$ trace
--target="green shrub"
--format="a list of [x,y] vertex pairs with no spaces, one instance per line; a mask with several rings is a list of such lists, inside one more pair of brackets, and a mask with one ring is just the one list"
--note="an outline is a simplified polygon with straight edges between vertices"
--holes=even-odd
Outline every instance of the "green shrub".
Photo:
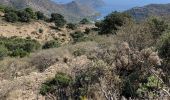
[[5,13],[5,20],[9,22],[17,22],[19,18],[15,12],[7,12],[9,13]]
[[36,12],[35,12],[38,20],[44,20],[45,18],[45,17],[44,13],[43,13],[39,11],[38,11]]
[[128,15],[124,13],[114,12],[110,14],[104,18],[105,19],[100,22],[98,22],[94,25],[96,25],[96,28],[97,26],[99,30],[99,34],[115,34],[116,32],[119,28],[119,27],[123,26],[126,22],[126,21],[131,19],[132,18]]
[[44,49],[55,48],[60,47],[60,43],[58,41],[54,40],[49,40],[51,41],[48,41],[44,44],[42,48]]
[[39,33],[43,33],[44,31],[41,27],[39,30]]
[[167,60],[170,60],[170,32],[168,33],[166,33],[162,36],[160,41],[159,44],[158,48],[159,54],[161,57]]
[[1,60],[8,55],[8,50],[4,45],[0,45],[0,60]]
[[21,49],[15,49],[17,50],[13,50],[10,55],[10,56],[14,57],[18,57],[18,56],[22,58],[23,57],[27,56],[28,54],[29,53]]
[[15,9],[11,7],[5,7],[4,12],[4,13],[15,12],[16,12],[16,9]]
[[34,11],[33,12],[32,8],[25,8],[24,11],[27,12],[32,19],[36,19],[36,15]]
[[85,39],[85,34],[84,33],[80,31],[76,31],[76,32],[71,34],[71,38],[72,37],[74,42],[80,42],[85,40],[86,38]]
[[18,56],[23,57],[30,53],[35,51],[35,50],[39,49],[41,45],[37,41],[29,39],[24,39],[15,37],[7,38],[1,37],[0,40],[0,44],[4,45],[7,49],[9,52],[9,56],[15,57]]
[[73,30],[77,29],[77,28],[76,24],[70,23],[68,23],[67,26],[68,29],[72,29]]
[[50,20],[51,22],[55,22],[56,27],[59,28],[63,27],[66,23],[66,20],[63,18],[65,17],[60,14],[56,13],[52,13],[51,16]]
[[40,93],[43,95],[45,95],[49,93],[56,93],[57,89],[64,88],[68,87],[72,82],[72,78],[69,76],[63,73],[58,73],[54,76],[56,77],[52,79],[47,81],[44,83],[42,85],[40,89]]
[[24,11],[28,13],[32,19],[36,19],[36,15],[32,8],[25,8],[25,10]]
[[85,18],[83,19],[78,23],[83,24],[89,24],[91,22],[87,19]]
[[31,16],[28,12],[24,11],[20,11],[19,13],[18,11],[19,20],[22,22],[30,22],[31,20]]
[[167,30],[168,28],[168,24],[163,20],[157,18],[153,18],[148,21],[150,31],[154,38],[157,38],[163,34],[163,32]]

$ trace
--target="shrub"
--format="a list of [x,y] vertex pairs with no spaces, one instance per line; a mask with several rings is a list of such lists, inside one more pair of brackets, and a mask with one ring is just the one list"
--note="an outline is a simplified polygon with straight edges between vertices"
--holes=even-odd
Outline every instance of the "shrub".
[[45,18],[45,17],[44,13],[43,13],[39,11],[37,11],[36,14],[38,20],[44,20]]
[[31,21],[31,17],[29,13],[25,11],[20,11],[19,13],[18,11],[19,20],[22,22],[30,22]]
[[25,51],[21,49],[15,49],[17,50],[13,50],[10,55],[10,56],[15,57],[19,57],[17,56],[21,57],[21,58],[26,56],[27,54],[28,56],[28,52]]
[[80,42],[85,40],[85,34],[84,33],[80,31],[76,31],[76,32],[71,34],[71,38],[72,37],[74,42]]
[[16,9],[15,9],[11,7],[5,7],[4,12],[4,13],[15,12],[16,12]]
[[167,30],[168,28],[168,24],[163,20],[157,18],[153,18],[148,21],[150,31],[154,38],[157,38],[163,34],[163,32]]
[[[58,73],[54,76],[56,77],[52,79],[47,81],[44,83],[42,85],[40,89],[40,93],[43,95],[45,95],[49,93],[53,93],[51,94],[56,93],[57,90],[61,88],[65,88],[69,86],[72,82],[72,78],[69,76],[63,73]],[[64,95],[63,93],[62,95]]]
[[8,50],[4,45],[0,45],[0,60],[1,60],[8,55]]
[[161,39],[159,43],[158,49],[159,51],[159,55],[165,59],[168,60],[170,60],[170,33],[165,33],[161,38]]
[[83,19],[78,23],[83,24],[89,24],[91,22],[87,19],[85,18]]
[[7,48],[9,52],[9,56],[13,56],[14,57],[18,56],[23,57],[32,52],[40,48],[40,46],[39,42],[38,42],[34,40],[28,39],[23,39],[15,37],[7,38],[5,38],[1,37],[0,40],[0,44],[2,44]]
[[86,50],[81,48],[82,49],[78,49],[75,51],[73,53],[74,56],[80,56],[85,54],[86,52]]
[[55,21],[55,26],[58,28],[60,28],[64,27],[65,23],[66,25],[66,21],[64,19],[60,19]]
[[33,10],[31,9],[33,8],[25,8],[25,10],[24,11],[28,13],[33,20],[34,18],[35,20],[36,16]]
[[89,29],[91,28],[86,28],[85,30],[85,34],[89,34],[91,30]]
[[15,12],[7,12],[9,13],[5,13],[5,20],[9,22],[13,22],[11,23],[18,21],[19,18]]
[[31,61],[30,63],[38,69],[38,71],[42,72],[46,69],[52,65],[56,63],[56,59],[54,58],[53,57],[53,56],[49,54],[43,53],[44,54],[39,54],[34,56]]
[[70,23],[68,23],[67,26],[68,29],[72,29],[73,30],[77,29],[77,28],[76,24]]
[[60,43],[58,41],[54,40],[49,40],[51,41],[47,41],[43,46],[43,49],[55,48],[60,47]]
[[41,27],[39,30],[39,33],[43,33],[44,31]]
[[129,20],[131,17],[128,15],[124,13],[114,12],[110,14],[104,18],[104,20],[99,23],[98,21],[95,25],[96,25],[97,28],[98,26],[99,32],[100,30],[99,34],[115,34],[118,29],[118,28],[122,26],[126,23],[127,19]]

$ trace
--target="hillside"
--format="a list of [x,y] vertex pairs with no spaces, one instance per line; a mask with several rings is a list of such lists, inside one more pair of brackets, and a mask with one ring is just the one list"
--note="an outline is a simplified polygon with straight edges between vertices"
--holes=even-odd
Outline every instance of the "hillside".
[[54,13],[59,13],[64,15],[65,16],[67,20],[72,21],[76,21],[82,18],[87,16],[91,16],[95,15],[96,11],[92,9],[87,7],[84,7],[76,2],[74,2],[74,1],[67,4],[57,4],[50,0],[0,0],[0,4],[2,5],[6,5],[14,7],[20,9],[27,7],[30,7],[34,9],[35,10],[41,11],[45,13],[47,15],[51,15],[49,14],[56,12]]
[[[93,23],[85,18],[78,23],[72,23],[65,21],[65,18],[61,14],[53,13],[48,19],[43,13],[35,11],[30,8],[22,9],[24,10],[12,9],[6,9],[7,7],[0,7],[0,100],[133,100],[170,100],[170,45],[170,21],[169,23],[164,19],[154,17],[142,22],[136,22],[127,14],[120,12],[114,12],[108,15],[103,20]],[[68,6],[60,5],[62,9],[65,8],[70,9],[75,8],[76,2],[71,2]],[[4,1],[7,5],[13,3]],[[76,9],[76,13],[81,10]]]
[[105,5],[105,2],[102,0],[74,0],[80,4],[85,5],[86,5],[95,9],[101,7]]
[[170,16],[170,4],[149,4],[151,5],[147,5],[143,7],[136,7],[126,11],[125,12],[129,13],[134,18],[138,21],[143,20],[151,16],[161,16],[159,17],[166,16]]

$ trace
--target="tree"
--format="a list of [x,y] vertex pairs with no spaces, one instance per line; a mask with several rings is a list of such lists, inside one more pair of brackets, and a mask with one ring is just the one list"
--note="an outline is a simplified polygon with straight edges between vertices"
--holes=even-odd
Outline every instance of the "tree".
[[30,22],[31,18],[30,14],[29,13],[25,11],[22,11],[18,13],[18,15],[20,19],[21,22]]
[[85,18],[81,20],[80,23],[81,24],[89,24],[91,22],[87,19]]
[[32,8],[25,8],[25,10],[23,10],[29,14],[31,18],[35,19],[36,17],[34,12]]
[[45,18],[44,13],[40,12],[42,11],[37,11],[36,14],[38,20],[43,20]]
[[13,22],[11,23],[18,21],[19,18],[16,13],[12,12],[9,12],[5,14],[5,20],[9,22]]
[[50,21],[55,22],[56,27],[60,28],[64,26],[66,24],[66,20],[63,18],[65,17],[60,14],[56,13],[52,13],[51,16],[51,17]]
[[124,13],[114,12],[110,14],[104,18],[105,19],[100,22],[97,22],[96,25],[97,26],[99,30],[99,34],[115,34],[116,32],[119,28],[120,27],[124,25],[126,23],[127,19],[129,20],[132,18],[130,16]]
[[50,20],[54,22],[60,19],[64,19],[64,17],[60,14],[56,13],[52,13],[51,15],[51,19]]

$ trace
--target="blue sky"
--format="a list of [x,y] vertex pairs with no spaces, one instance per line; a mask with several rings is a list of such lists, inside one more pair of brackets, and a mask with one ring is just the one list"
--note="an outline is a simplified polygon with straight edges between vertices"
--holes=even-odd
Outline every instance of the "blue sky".
[[[130,8],[140,6],[138,7],[143,6],[149,4],[159,4],[170,3],[170,0],[102,0],[105,1],[108,6],[112,7],[113,10],[117,10],[120,11],[130,9]],[[58,2],[67,3],[73,0],[52,0]]]

